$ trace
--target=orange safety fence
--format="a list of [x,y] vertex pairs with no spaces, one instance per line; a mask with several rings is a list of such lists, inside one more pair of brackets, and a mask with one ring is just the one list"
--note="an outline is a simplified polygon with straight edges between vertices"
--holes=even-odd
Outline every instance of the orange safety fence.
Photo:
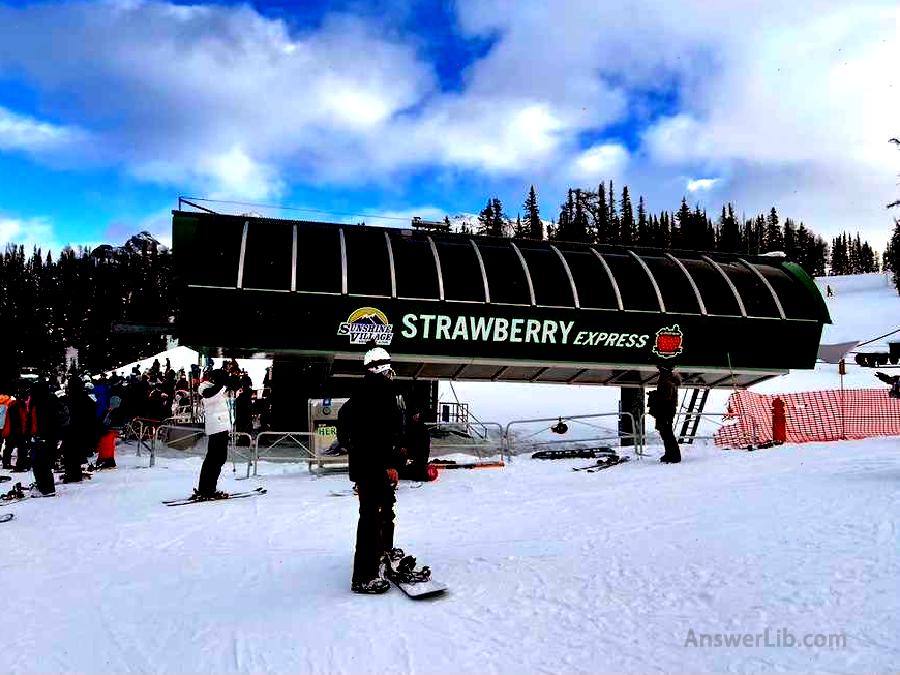
[[792,443],[815,442],[851,439],[860,439],[879,436],[900,436],[900,399],[888,396],[890,392],[886,389],[866,389],[830,390],[772,395],[739,390],[729,397],[728,410],[724,417],[734,421],[720,428],[714,435],[716,445],[728,447],[742,447],[752,443],[771,443],[773,426],[772,404],[776,396],[784,400],[786,419],[786,441]]

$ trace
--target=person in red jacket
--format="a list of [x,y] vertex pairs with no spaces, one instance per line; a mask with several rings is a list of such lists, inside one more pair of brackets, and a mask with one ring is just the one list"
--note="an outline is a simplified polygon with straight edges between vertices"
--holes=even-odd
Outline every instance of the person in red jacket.
[[780,397],[776,396],[772,405],[772,417],[773,443],[777,445],[783,444],[786,440],[786,426],[785,403]]

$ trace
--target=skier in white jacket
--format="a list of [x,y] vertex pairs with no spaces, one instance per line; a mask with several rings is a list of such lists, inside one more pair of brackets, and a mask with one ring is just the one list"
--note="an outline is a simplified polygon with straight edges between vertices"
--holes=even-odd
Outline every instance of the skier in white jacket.
[[232,425],[230,395],[226,385],[228,378],[224,370],[216,369],[211,372],[208,380],[201,383],[198,388],[203,402],[205,417],[205,432],[208,437],[207,453],[201,469],[198,486],[194,491],[194,498],[201,500],[224,498],[227,494],[215,490],[221,469],[227,459],[228,440]]

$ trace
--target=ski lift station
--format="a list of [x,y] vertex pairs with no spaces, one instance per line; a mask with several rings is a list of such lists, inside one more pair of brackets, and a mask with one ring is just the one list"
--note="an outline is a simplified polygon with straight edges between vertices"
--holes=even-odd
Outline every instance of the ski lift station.
[[273,359],[273,419],[298,429],[310,399],[344,396],[362,372],[362,356],[371,342],[389,349],[401,390],[429,401],[434,415],[438,380],[611,385],[621,387],[623,410],[643,401],[642,389],[655,385],[658,363],[676,367],[687,389],[743,388],[794,369],[814,368],[823,325],[831,319],[814,281],[797,265],[780,257],[682,251],[482,237],[422,227],[398,228],[273,219],[178,210],[173,213],[173,250],[177,287],[176,328],[180,341],[213,356],[243,357],[264,356]]

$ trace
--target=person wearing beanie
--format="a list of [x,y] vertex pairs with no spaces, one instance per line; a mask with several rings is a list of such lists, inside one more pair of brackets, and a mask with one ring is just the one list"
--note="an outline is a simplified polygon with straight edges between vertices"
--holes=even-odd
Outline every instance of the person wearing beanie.
[[398,468],[401,464],[398,446],[402,429],[402,421],[393,380],[394,375],[389,354],[385,349],[376,346],[364,355],[365,375],[351,398],[347,423],[349,427],[349,477],[356,485],[360,506],[351,586],[351,590],[358,593],[383,593],[389,589],[389,583],[379,575],[382,556],[393,553],[395,488],[398,478]]

